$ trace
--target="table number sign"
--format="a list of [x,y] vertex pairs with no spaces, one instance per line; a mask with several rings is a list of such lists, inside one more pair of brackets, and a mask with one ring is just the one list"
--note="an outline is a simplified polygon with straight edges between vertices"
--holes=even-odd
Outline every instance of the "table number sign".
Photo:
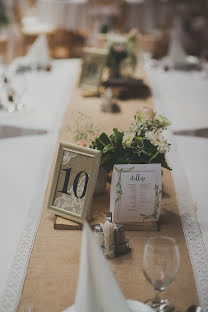
[[99,93],[99,89],[102,77],[104,67],[106,63],[107,51],[106,49],[88,47],[84,49],[83,54],[82,61],[83,59],[82,68],[79,84],[79,87],[84,91],[89,91],[97,93]]
[[47,209],[51,212],[59,216],[81,223],[86,219],[90,208],[100,163],[101,153],[96,150],[71,144],[68,144],[61,142],[59,148],[51,187]]
[[161,189],[162,185],[161,178],[161,164],[133,164],[131,165],[114,165],[111,186],[110,211],[112,212],[113,218],[113,222],[120,223],[131,223],[153,221],[158,221],[160,212],[161,202]]

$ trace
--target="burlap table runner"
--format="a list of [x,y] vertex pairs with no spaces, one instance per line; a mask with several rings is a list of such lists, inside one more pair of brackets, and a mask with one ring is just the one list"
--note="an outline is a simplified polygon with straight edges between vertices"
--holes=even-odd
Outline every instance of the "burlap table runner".
[[[48,191],[46,192],[45,204],[30,260],[18,311],[21,311],[22,304],[33,303],[36,312],[57,312],[65,309],[74,303],[77,282],[78,278],[81,237],[81,231],[68,231],[54,230],[54,216],[46,211],[46,204],[48,197]],[[181,258],[180,270],[175,280],[167,288],[163,294],[170,299],[184,312],[191,304],[198,304],[198,298],[193,271],[184,236],[178,209],[174,185],[171,172],[165,170],[163,177],[164,192],[162,200],[162,206],[160,234],[174,237],[179,245]],[[73,142],[70,127],[73,127],[73,120],[75,111],[84,113],[88,115],[93,123],[103,130],[110,133],[115,126],[122,130],[127,129],[134,116],[135,111],[143,105],[152,106],[151,99],[145,101],[133,100],[119,103],[121,108],[121,112],[117,114],[102,113],[100,107],[101,98],[83,98],[76,87],[60,134],[60,140],[67,142]],[[127,232],[126,235],[129,239],[132,250],[130,254],[125,255],[110,261],[109,262],[115,272],[116,278],[126,298],[143,301],[153,297],[154,293],[152,286],[146,280],[142,272],[142,260],[144,244],[147,239],[152,236],[158,235],[158,232]]]

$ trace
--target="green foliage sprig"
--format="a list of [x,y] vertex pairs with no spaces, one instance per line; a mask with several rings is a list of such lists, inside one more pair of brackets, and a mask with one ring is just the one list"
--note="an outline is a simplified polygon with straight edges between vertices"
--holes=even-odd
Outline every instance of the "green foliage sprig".
[[154,218],[152,219],[158,220],[159,216],[159,210],[161,199],[161,195],[162,191],[159,187],[159,185],[155,184],[154,191],[155,189],[155,197],[154,210],[152,214],[150,215],[140,214],[141,217],[143,217],[143,223],[146,220],[150,219]]

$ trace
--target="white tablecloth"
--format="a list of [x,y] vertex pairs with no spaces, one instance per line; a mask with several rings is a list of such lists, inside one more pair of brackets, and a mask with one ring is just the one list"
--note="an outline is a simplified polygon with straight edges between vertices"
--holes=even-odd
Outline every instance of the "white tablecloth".
[[[172,143],[171,151],[168,156],[169,163],[173,169],[173,173],[183,228],[192,261],[201,306],[204,311],[208,311],[208,219],[207,204],[208,200],[207,185],[208,166],[207,162],[208,148],[208,139],[188,136],[174,136],[169,133],[167,135]],[[204,75],[200,72],[189,72],[171,71],[165,72],[160,68],[153,68],[148,60],[146,64],[146,69],[154,94],[154,101],[158,111],[166,115],[172,123],[172,131],[204,128],[208,128],[208,107],[207,103],[208,93],[208,80],[204,79]]]
[[7,113],[0,110],[0,125],[5,124],[13,126],[24,127],[39,129],[46,129],[48,133],[41,135],[27,136],[4,139],[0,139],[0,203],[1,211],[0,244],[1,251],[0,280],[0,311],[15,311],[18,304],[22,288],[33,243],[41,214],[46,189],[49,177],[50,169],[56,146],[59,131],[65,111],[70,101],[71,94],[78,71],[78,61],[74,60],[68,60],[66,61],[57,61],[53,63],[53,69],[51,73],[35,73],[28,77],[28,84],[24,99],[26,106],[26,111],[21,113]]
[[208,107],[207,103],[208,89],[208,79],[205,79],[203,72],[192,71],[188,72],[178,71],[175,70],[166,72],[161,68],[151,68],[151,76],[150,78],[157,98],[165,107],[166,112],[170,118],[172,123],[172,129],[176,131],[178,130],[208,127]]

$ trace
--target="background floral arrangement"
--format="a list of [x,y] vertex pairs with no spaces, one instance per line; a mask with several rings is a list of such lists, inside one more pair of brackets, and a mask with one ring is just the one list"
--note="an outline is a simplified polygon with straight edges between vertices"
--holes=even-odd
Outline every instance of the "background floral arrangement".
[[127,37],[120,35],[111,35],[111,37],[109,37],[108,48],[108,52],[106,65],[111,69],[111,76],[118,77],[120,76],[120,67],[122,63],[124,60],[128,60],[132,67],[135,68],[137,63],[137,58],[135,49],[136,45],[136,33],[134,32],[130,32]]
[[94,140],[91,145],[92,148],[102,151],[101,167],[103,167],[109,173],[113,168],[114,164],[134,164],[138,163],[141,164],[160,163],[162,167],[171,170],[168,165],[165,158],[165,153],[170,150],[170,145],[164,137],[162,131],[170,125],[170,123],[166,118],[161,115],[157,115],[154,113],[148,114],[144,114],[141,112],[135,112],[134,121],[130,126],[128,131],[120,132],[117,128],[113,129],[113,133],[109,136],[105,133],[103,133]]

